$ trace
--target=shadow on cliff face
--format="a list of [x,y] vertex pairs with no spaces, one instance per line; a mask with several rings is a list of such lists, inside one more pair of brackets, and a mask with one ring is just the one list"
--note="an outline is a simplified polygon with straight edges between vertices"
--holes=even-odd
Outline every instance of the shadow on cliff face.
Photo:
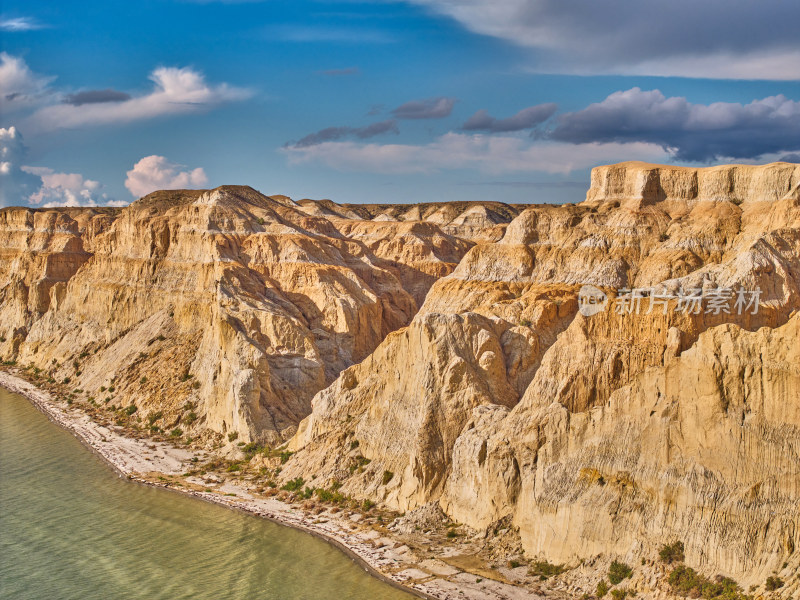
[[[66,380],[95,399],[114,386],[113,406],[137,406],[141,413],[166,415],[157,421],[174,425],[189,411],[196,416],[185,429],[196,435],[236,433],[238,439],[279,443],[310,410],[310,399],[343,369],[369,355],[387,334],[409,323],[433,281],[451,272],[482,226],[472,221],[459,238],[460,224],[448,224],[473,205],[456,208],[445,204],[416,207],[437,222],[382,221],[388,215],[411,211],[415,207],[371,206],[361,210],[328,202],[294,202],[286,196],[267,197],[246,186],[227,186],[210,191],[180,190],[155,192],[122,209],[5,209],[0,212],[0,293],[2,318],[0,356],[45,370],[54,382]],[[485,225],[494,230],[519,210],[498,203]],[[142,366],[167,360],[171,369],[156,369],[160,375],[143,375]],[[152,332],[154,322],[162,323],[164,331]]]

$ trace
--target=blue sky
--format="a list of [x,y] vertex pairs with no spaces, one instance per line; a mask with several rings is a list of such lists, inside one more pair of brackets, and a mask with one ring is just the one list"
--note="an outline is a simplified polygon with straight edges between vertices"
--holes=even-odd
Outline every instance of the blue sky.
[[353,202],[399,202],[490,199],[511,202],[575,202],[583,199],[591,166],[633,159],[691,165],[800,159],[800,3],[703,0],[585,2],[574,0],[507,0],[501,4],[479,0],[347,1],[206,1],[146,0],[135,3],[3,0],[1,20],[0,205],[124,204],[157,188],[248,184],[265,193]]

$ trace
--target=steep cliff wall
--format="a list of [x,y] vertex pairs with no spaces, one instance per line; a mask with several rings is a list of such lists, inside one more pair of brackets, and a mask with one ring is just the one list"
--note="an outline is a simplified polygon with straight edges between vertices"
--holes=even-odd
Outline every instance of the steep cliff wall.
[[[443,222],[382,220],[379,208],[366,215],[350,214],[332,202],[297,204],[285,196],[266,197],[247,187],[228,186],[210,191],[156,192],[123,209],[1,210],[0,219],[0,352],[4,359],[45,369],[56,382],[69,378],[72,385],[117,405],[133,404],[150,414],[165,413],[164,423],[237,436],[240,441],[260,439],[275,443],[310,412],[310,398],[334,379],[341,370],[366,358],[389,333],[409,323],[435,279],[450,273],[471,245],[477,226],[472,224],[459,236],[458,212]],[[485,226],[502,234],[503,224],[500,219]],[[517,213],[515,208],[505,207],[504,218]]]
[[[527,553],[557,562],[574,561],[602,553],[630,558],[656,554],[660,543],[683,540],[690,564],[754,584],[785,563],[800,567],[800,395],[798,391],[800,368],[800,166],[787,164],[689,169],[628,163],[595,169],[586,201],[576,206],[528,208],[511,223],[500,241],[474,245],[451,274],[436,281],[409,327],[386,338],[367,361],[345,370],[334,384],[318,394],[290,446],[297,451],[284,470],[284,477],[314,474],[342,481],[344,492],[365,495],[404,511],[434,500],[453,519],[479,529],[511,517]],[[640,299],[640,311],[618,313],[620,290],[652,287],[677,297],[681,290],[701,289],[705,299],[698,314],[678,309],[677,300]],[[579,290],[584,283],[599,287],[610,297],[605,309],[588,317],[579,312]],[[734,308],[736,289],[761,292],[758,310]],[[719,288],[734,290],[728,310],[709,310],[710,299]],[[387,484],[380,478],[386,469],[394,474]],[[347,469],[357,460],[365,468]]]
[[[785,163],[693,169],[625,163],[594,169],[587,199],[578,205],[518,207],[495,203],[445,203],[422,205],[349,205],[262,195],[249,188],[229,186],[209,191],[156,192],[124,209],[1,210],[0,215],[0,357],[37,368],[112,405],[132,405],[165,429],[179,425],[200,441],[284,441],[293,452],[279,476],[341,484],[341,491],[405,511],[435,501],[450,518],[480,530],[511,521],[528,555],[573,564],[600,554],[632,561],[655,555],[661,542],[684,541],[688,563],[711,574],[724,573],[749,586],[779,568],[800,568],[800,166]],[[586,283],[606,293],[608,302],[592,315],[580,310]],[[618,311],[625,289],[644,289],[637,311]],[[693,290],[704,298],[699,311],[679,309],[677,295]],[[758,309],[734,305],[739,291],[760,291]],[[719,289],[731,290],[726,310],[709,309]],[[783,592],[797,593],[796,577]]]

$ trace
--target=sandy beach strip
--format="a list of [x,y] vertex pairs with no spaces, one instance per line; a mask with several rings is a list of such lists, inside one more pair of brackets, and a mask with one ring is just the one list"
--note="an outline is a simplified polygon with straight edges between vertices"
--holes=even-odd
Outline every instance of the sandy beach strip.
[[545,597],[529,590],[497,581],[476,579],[472,574],[451,568],[436,573],[436,569],[426,568],[410,549],[400,541],[378,531],[359,527],[350,517],[331,514],[310,515],[280,500],[255,496],[241,484],[226,480],[211,490],[208,482],[196,477],[180,477],[188,486],[178,486],[153,476],[180,476],[192,469],[197,453],[162,442],[125,436],[121,427],[100,425],[78,408],[73,408],[11,372],[0,370],[0,386],[25,397],[54,423],[69,431],[106,462],[121,476],[138,483],[180,492],[199,499],[256,515],[319,537],[343,552],[374,577],[418,597],[439,600],[539,600]]

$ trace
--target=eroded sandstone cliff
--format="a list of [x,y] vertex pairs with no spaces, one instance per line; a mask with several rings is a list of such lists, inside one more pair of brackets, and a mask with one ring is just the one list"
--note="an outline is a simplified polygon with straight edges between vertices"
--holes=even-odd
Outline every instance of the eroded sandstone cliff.
[[[313,410],[289,445],[296,452],[283,471],[285,477],[314,475],[342,482],[345,492],[369,497],[402,511],[434,501],[454,520],[481,530],[509,517],[530,556],[571,563],[600,554],[635,559],[656,554],[661,543],[683,540],[690,564],[755,584],[779,569],[800,567],[800,166],[785,163],[693,169],[626,163],[594,169],[586,201],[575,206],[533,206],[514,219],[501,240],[474,245],[451,274],[436,281],[410,326],[387,337],[368,359],[347,369],[313,400]],[[638,311],[620,311],[617,297],[623,289],[652,287],[672,297],[694,288],[711,297],[719,289],[761,291],[758,310],[711,310],[706,299],[698,313],[679,309],[677,301],[643,297]],[[577,309],[581,285],[596,285],[610,296],[604,311],[586,317]]]
[[136,406],[149,414],[164,413],[163,424],[238,436],[238,440],[280,441],[310,410],[310,399],[345,368],[366,358],[389,333],[409,323],[435,279],[450,273],[477,238],[498,239],[517,208],[500,204],[479,220],[467,218],[482,206],[465,203],[456,209],[447,205],[406,206],[421,213],[418,219],[405,219],[390,207],[371,206],[357,209],[328,202],[295,202],[284,196],[267,197],[247,187],[228,186],[209,191],[156,192],[122,209],[0,210],[0,351],[4,359],[43,369],[58,383],[68,378],[73,385],[115,405]]
[[[279,443],[291,437],[279,468],[269,472],[282,483],[297,478],[401,511],[435,504],[451,519],[477,530],[514,530],[529,557],[574,565],[598,555],[635,562],[655,555],[662,543],[684,542],[687,563],[711,575],[723,572],[746,585],[761,584],[768,573],[800,571],[800,166],[786,163],[696,169],[625,163],[594,169],[586,200],[576,205],[511,206],[498,203],[446,203],[419,205],[349,205],[262,195],[247,187],[225,187],[209,191],[156,192],[124,209],[1,210],[0,219],[0,355],[82,389],[101,402],[136,407],[143,423],[180,427],[204,440]],[[605,292],[608,301],[595,315],[580,310],[584,284]],[[686,310],[678,297],[688,291],[702,297],[700,310]],[[719,290],[730,290],[727,310],[711,310],[710,303]],[[648,290],[626,310],[624,295],[630,289]],[[759,304],[737,308],[738,289]],[[783,595],[800,592],[798,577],[788,580]]]

